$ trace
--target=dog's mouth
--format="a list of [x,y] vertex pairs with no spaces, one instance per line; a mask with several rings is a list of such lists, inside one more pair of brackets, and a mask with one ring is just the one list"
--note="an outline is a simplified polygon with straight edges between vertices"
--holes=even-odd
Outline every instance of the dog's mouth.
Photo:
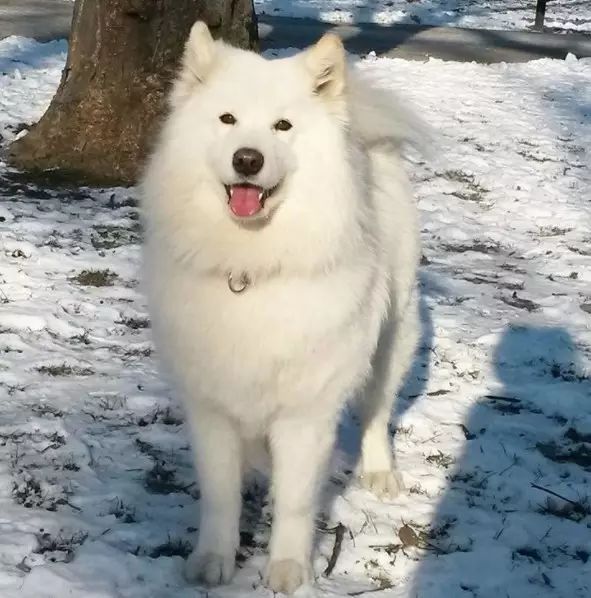
[[228,205],[231,211],[236,217],[243,218],[247,218],[255,216],[264,209],[266,200],[277,190],[278,185],[267,189],[248,183],[237,183],[239,184],[225,185],[225,188],[228,199]]

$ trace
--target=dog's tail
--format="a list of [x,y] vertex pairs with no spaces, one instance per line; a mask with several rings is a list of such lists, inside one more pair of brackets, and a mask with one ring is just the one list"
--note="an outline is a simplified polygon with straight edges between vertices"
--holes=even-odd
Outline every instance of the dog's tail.
[[359,72],[358,68],[351,66],[348,73],[348,96],[351,132],[370,149],[380,149],[404,154],[410,147],[426,158],[432,157],[435,143],[435,134],[428,124],[403,103],[391,89],[377,86],[373,80]]

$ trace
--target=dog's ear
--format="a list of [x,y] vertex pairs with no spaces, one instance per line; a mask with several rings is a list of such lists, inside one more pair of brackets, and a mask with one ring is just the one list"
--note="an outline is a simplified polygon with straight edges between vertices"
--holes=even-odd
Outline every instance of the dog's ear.
[[346,55],[342,40],[336,35],[328,32],[319,41],[304,52],[304,58],[306,66],[313,78],[314,92],[325,97],[335,98],[340,96],[344,93],[346,72]]
[[199,84],[203,83],[215,63],[217,54],[224,42],[214,40],[206,24],[201,21],[197,21],[192,28],[183,54],[180,71],[171,93],[170,101],[173,106],[177,106],[183,102]]

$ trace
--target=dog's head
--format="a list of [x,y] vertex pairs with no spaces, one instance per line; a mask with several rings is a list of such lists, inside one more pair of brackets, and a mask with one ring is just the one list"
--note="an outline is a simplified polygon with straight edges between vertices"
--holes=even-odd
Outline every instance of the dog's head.
[[[212,38],[206,26],[199,21],[193,27],[186,47],[181,70],[171,95],[173,117],[181,129],[176,134],[187,140],[182,151],[194,160],[194,167],[205,171],[210,193],[222,201],[229,217],[243,226],[264,225],[290,195],[294,181],[302,175],[318,179],[323,177],[322,163],[336,151],[334,130],[340,127],[347,118],[343,93],[345,85],[345,53],[340,39],[334,35],[326,35],[314,46],[297,56],[278,60],[267,60],[253,53],[234,48]],[[313,189],[322,182],[308,180],[305,185],[298,183],[298,189]]]
[[359,220],[366,217],[368,171],[367,156],[357,143],[351,128],[351,87],[344,48],[338,37],[328,34],[312,47],[291,57],[271,60],[213,39],[204,23],[196,23],[191,32],[178,76],[170,96],[170,112],[145,174],[143,186],[148,237],[168,246],[176,258],[193,267],[221,272],[248,272],[251,277],[281,270],[319,271],[342,259],[356,238]]

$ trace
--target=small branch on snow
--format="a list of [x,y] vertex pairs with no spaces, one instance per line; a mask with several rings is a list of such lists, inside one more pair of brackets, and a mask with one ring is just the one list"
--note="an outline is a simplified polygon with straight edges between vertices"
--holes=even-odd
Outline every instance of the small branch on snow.
[[569,503],[574,506],[580,508],[581,506],[579,502],[572,500],[561,495],[549,489],[536,484],[532,482],[531,487],[547,493],[556,497],[564,501]]
[[391,586],[386,586],[384,587],[380,587],[363,590],[355,591],[347,593],[347,596],[361,596],[366,594],[380,592],[391,588]]
[[479,488],[483,488],[485,483],[493,476],[497,475],[500,476],[504,475],[505,473],[518,464],[519,460],[517,455],[513,455],[513,462],[502,470],[497,472],[491,472],[478,482],[475,487]]
[[344,537],[345,532],[347,528],[343,524],[339,522],[334,529],[335,539],[331,556],[325,569],[323,575],[326,577],[330,576],[335,567],[340,554]]
[[8,297],[4,292],[0,286],[0,303],[10,303],[10,299]]
[[544,540],[544,539],[548,537],[552,529],[553,529],[551,525],[544,534],[539,540],[540,542]]

